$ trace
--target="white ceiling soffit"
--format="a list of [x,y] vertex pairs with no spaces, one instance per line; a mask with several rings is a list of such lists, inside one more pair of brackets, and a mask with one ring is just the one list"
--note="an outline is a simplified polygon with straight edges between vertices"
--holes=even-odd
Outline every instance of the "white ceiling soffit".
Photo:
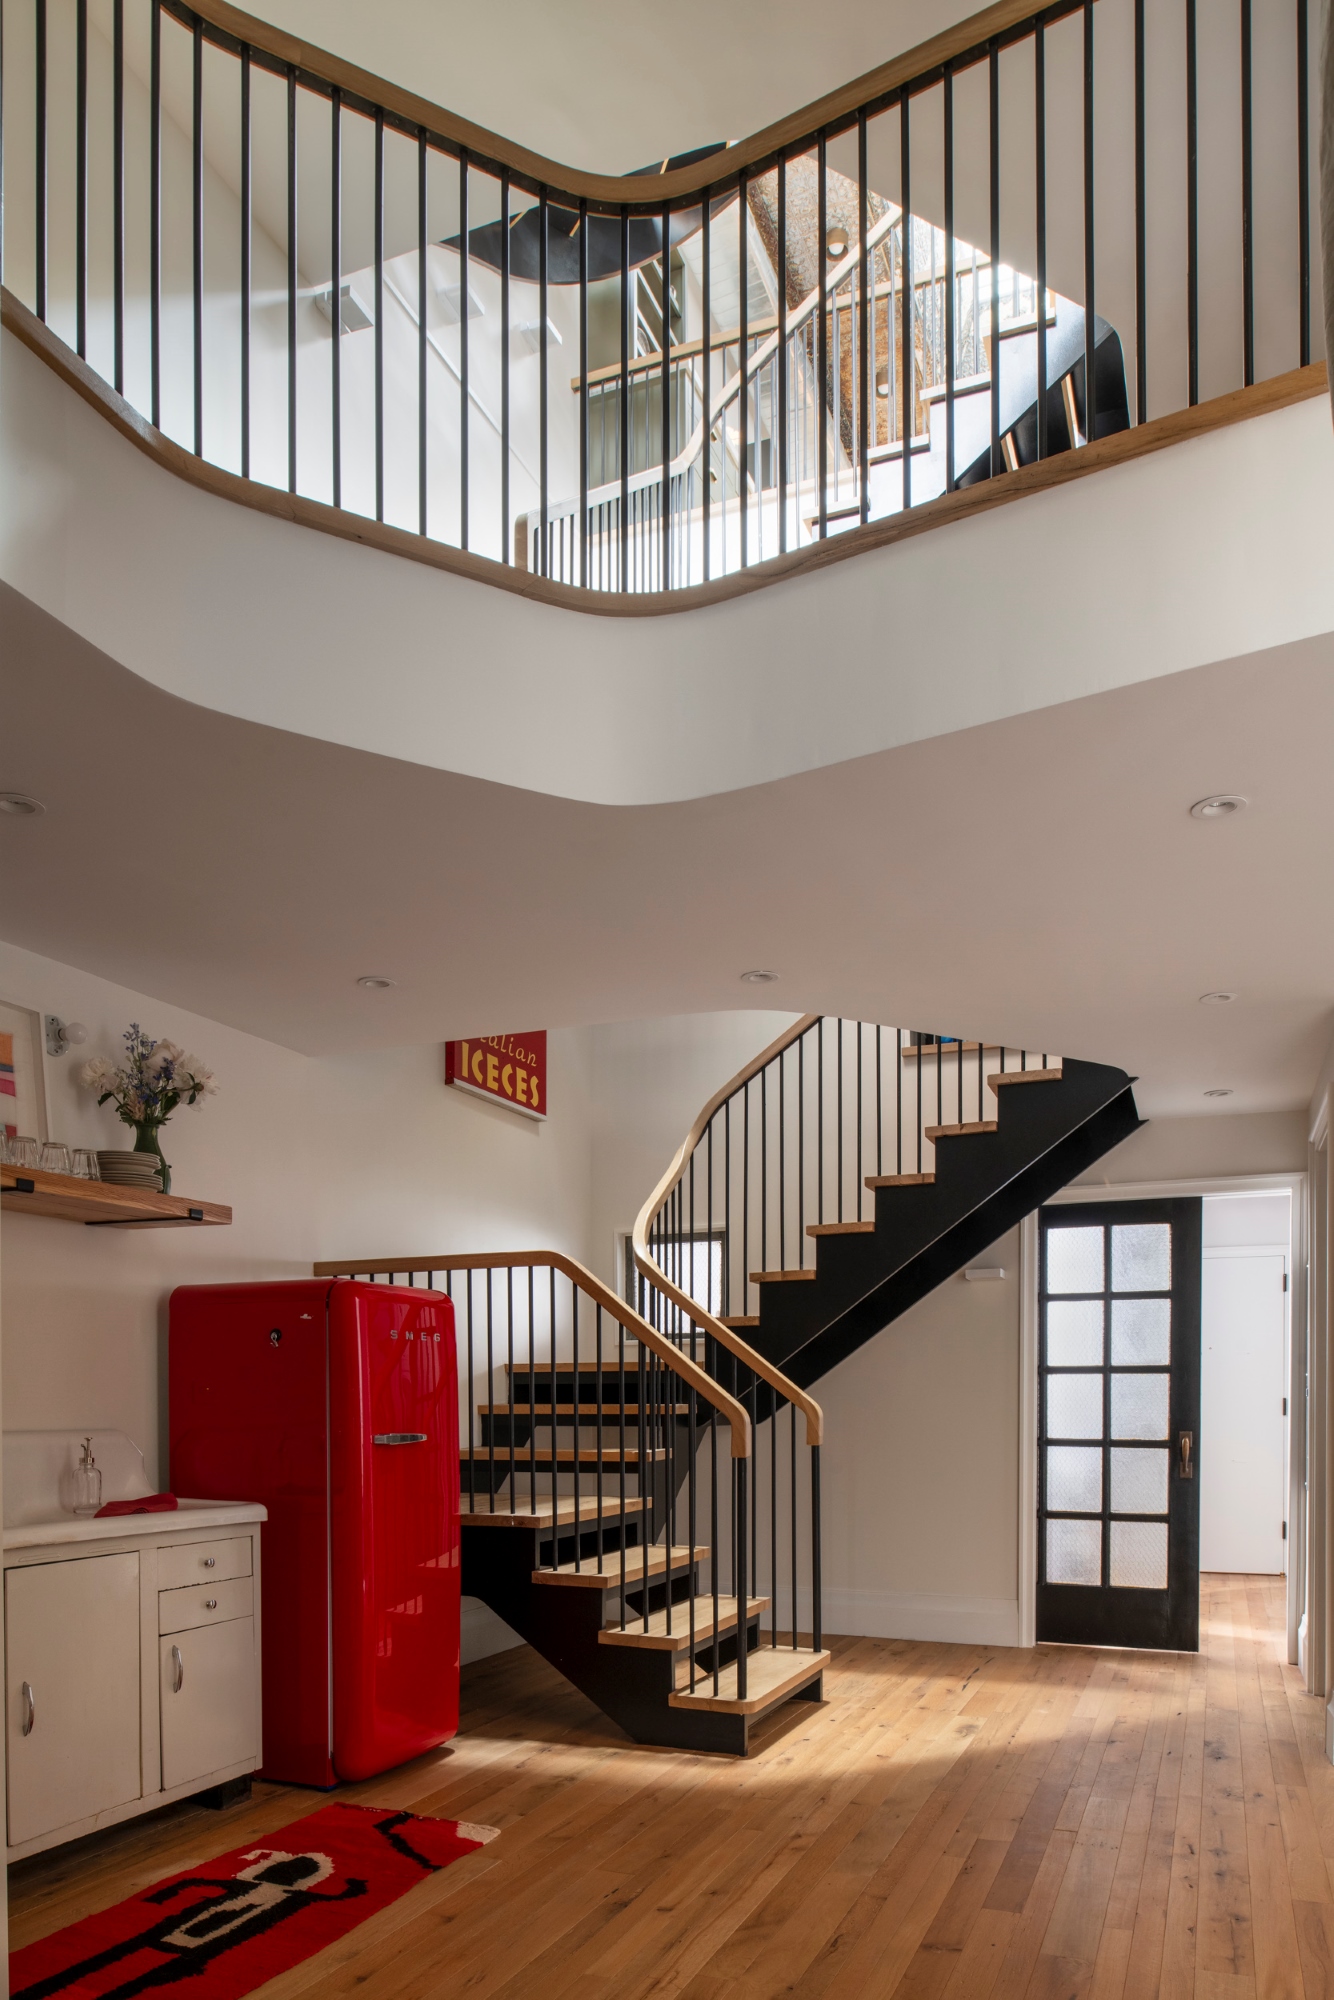
[[[40,819],[0,818],[0,936],[310,1053],[425,1041],[451,1034],[698,1012],[754,1004],[745,968],[776,967],[775,1003],[988,1038],[1125,1065],[1148,1112],[1204,1111],[1204,1090],[1229,1086],[1228,1111],[1303,1105],[1330,1035],[1334,934],[1323,920],[1334,835],[1334,648],[1323,639],[1135,685],[726,794],[670,805],[612,807],[545,796],[232,719],[160,692],[6,589],[0,711],[5,717],[3,781],[46,802]],[[1222,790],[1245,795],[1247,810],[1214,823],[1190,818],[1191,802]],[[369,968],[399,982],[375,995],[354,984]],[[1231,1006],[1201,1007],[1199,994],[1235,990]]]
[[153,464],[7,334],[0,453],[7,468],[0,520],[0,576],[105,653],[163,689],[241,718],[520,788],[603,804],[649,804],[730,792],[1128,683],[1334,632],[1334,567],[1328,557],[1328,523],[1334,516],[1334,443],[1325,400],[1316,398],[711,608],[630,620],[566,611],[273,518],[200,491]]

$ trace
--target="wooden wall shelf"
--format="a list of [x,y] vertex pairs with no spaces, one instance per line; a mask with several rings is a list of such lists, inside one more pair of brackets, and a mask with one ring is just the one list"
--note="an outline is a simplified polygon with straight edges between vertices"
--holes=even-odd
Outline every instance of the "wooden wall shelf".
[[226,1225],[232,1222],[232,1210],[227,1206],[85,1179],[4,1165],[0,1167],[0,1209],[99,1226],[142,1227]]

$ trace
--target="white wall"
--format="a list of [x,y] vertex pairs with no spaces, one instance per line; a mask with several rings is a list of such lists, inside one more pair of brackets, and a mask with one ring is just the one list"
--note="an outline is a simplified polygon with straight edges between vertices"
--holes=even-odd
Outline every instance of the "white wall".
[[[175,1284],[302,1277],[317,1259],[540,1245],[588,1255],[591,1120],[587,1031],[554,1032],[549,1038],[550,1119],[541,1125],[444,1087],[441,1045],[317,1061],[8,945],[0,945],[0,996],[88,1026],[87,1050],[111,1051],[130,1020],[184,1044],[217,1070],[221,1093],[198,1108],[180,1109],[163,1133],[175,1190],[233,1205],[231,1227],[140,1231],[92,1229],[6,1211],[3,1226],[3,1370],[6,1428],[97,1426],[125,1429],[143,1449],[152,1481],[166,1482],[166,1301]],[[129,1146],[133,1136],[74,1082],[79,1054],[46,1062],[50,1134],[78,1145]],[[507,1643],[505,1629],[478,1605],[465,1612],[465,1658]]]
[[1307,1114],[1301,1110],[1247,1114],[1216,1114],[1152,1119],[1077,1179],[1075,1185],[1093,1187],[1123,1183],[1306,1171]]

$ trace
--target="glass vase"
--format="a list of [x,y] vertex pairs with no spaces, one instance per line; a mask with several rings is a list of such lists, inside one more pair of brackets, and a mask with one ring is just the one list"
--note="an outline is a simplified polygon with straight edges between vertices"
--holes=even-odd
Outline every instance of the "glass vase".
[[136,1136],[133,1150],[138,1153],[148,1153],[156,1156],[162,1193],[170,1193],[171,1170],[162,1153],[159,1138],[160,1125],[145,1121],[134,1126]]

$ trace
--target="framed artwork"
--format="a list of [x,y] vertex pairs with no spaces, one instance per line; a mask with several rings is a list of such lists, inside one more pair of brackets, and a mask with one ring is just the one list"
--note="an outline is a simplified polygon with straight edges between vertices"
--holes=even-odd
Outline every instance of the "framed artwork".
[[42,1020],[39,1012],[0,999],[0,1123],[8,1136],[31,1136],[44,1143],[48,1136],[42,1045]]

